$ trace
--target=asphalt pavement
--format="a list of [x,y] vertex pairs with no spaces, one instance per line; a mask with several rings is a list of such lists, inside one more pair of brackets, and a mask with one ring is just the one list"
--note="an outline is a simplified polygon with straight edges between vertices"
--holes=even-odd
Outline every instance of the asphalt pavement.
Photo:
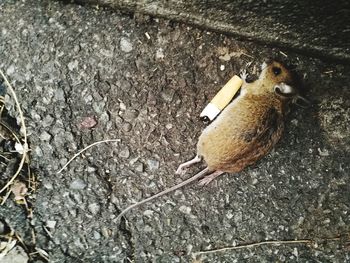
[[[24,112],[30,144],[31,167],[38,179],[38,189],[28,198],[33,206],[33,219],[29,219],[23,206],[14,203],[12,195],[0,209],[0,229],[11,228],[21,237],[23,243],[18,241],[14,255],[26,262],[26,256],[34,262],[45,262],[42,257],[30,253],[42,249],[48,254],[51,262],[192,262],[196,252],[266,241],[311,240],[307,243],[267,244],[198,255],[198,262],[349,262],[350,207],[349,124],[350,118],[349,65],[301,53],[259,42],[249,41],[185,24],[147,15],[126,13],[94,6],[39,0],[17,1],[4,0],[0,2],[0,66],[12,83]],[[118,213],[132,203],[182,181],[201,168],[191,169],[187,175],[177,177],[174,173],[179,163],[194,157],[197,139],[205,124],[200,121],[198,116],[205,105],[227,81],[250,63],[247,70],[253,80],[258,75],[261,63],[272,57],[290,66],[300,78],[305,95],[311,102],[311,106],[306,108],[294,106],[286,122],[286,130],[282,139],[271,153],[259,162],[240,173],[223,175],[207,187],[192,185],[128,213],[119,225],[116,221]],[[75,153],[92,143],[115,138],[118,142],[103,143],[89,149],[77,158],[62,173],[56,174]],[[6,108],[13,117],[17,117],[13,101],[7,96]]]

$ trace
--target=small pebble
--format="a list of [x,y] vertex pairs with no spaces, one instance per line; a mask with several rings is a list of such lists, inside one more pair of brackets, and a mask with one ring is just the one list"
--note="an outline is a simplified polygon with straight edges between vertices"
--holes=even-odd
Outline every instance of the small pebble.
[[35,147],[33,153],[34,151],[34,156],[38,157],[42,157],[43,156],[43,152],[41,148],[38,146]]
[[79,61],[75,60],[68,63],[68,68],[71,72],[72,71],[76,68],[77,68],[78,64],[78,62]]
[[42,121],[42,123],[41,121],[43,127],[47,127],[51,125],[54,121],[54,118],[50,115],[46,115]]
[[224,65],[220,65],[220,70],[223,71],[225,70],[225,66]]
[[49,220],[46,222],[46,226],[49,228],[54,229],[56,225],[57,221]]
[[101,234],[99,232],[95,231],[93,233],[94,239],[99,240],[101,238]]
[[29,260],[29,258],[27,254],[21,246],[18,245],[6,253],[4,255],[1,259],[1,263],[27,263]]
[[74,53],[78,53],[81,49],[80,45],[75,45],[73,49]]
[[150,160],[152,159],[148,160],[147,159],[147,164],[148,166],[151,171],[153,170],[157,170],[159,167],[159,161],[155,160]]
[[124,158],[128,158],[130,156],[130,152],[128,147],[126,147],[119,152],[119,157]]
[[147,224],[144,228],[144,232],[153,232],[154,231],[152,227],[148,225]]
[[53,188],[53,186],[51,182],[45,181],[43,183],[44,188],[49,189],[47,190],[52,190]]
[[40,138],[42,141],[50,141],[51,137],[51,135],[45,131],[41,133]]
[[107,112],[103,112],[100,116],[99,120],[100,120],[101,123],[107,123],[108,122],[110,118],[109,119],[109,114]]
[[125,121],[131,121],[135,119],[139,114],[137,110],[128,110],[124,113],[123,117]]
[[90,173],[94,173],[96,170],[96,168],[94,167],[89,166],[88,168],[87,166],[87,172]]
[[234,214],[233,215],[232,210],[229,210],[226,214],[226,218],[229,219],[233,218]]
[[93,203],[88,206],[88,210],[93,214],[95,215],[99,212],[100,208],[100,207],[97,203]]
[[121,101],[119,105],[120,109],[121,110],[126,110],[126,105],[122,102]]
[[11,65],[6,71],[6,75],[11,75],[15,72],[15,68],[14,65]]
[[186,214],[190,214],[191,212],[191,208],[186,206],[180,206],[179,209],[179,211]]
[[143,215],[148,216],[148,217],[153,215],[154,213],[154,211],[150,210],[145,210],[143,214]]
[[137,164],[135,168],[136,171],[139,172],[143,172],[144,171],[144,167],[143,163],[137,163]]
[[55,99],[59,101],[65,101],[65,95],[63,89],[57,89],[55,92]]
[[294,126],[298,126],[298,120],[297,119],[293,119],[291,122]]
[[104,227],[103,226],[101,231],[103,236],[106,238],[110,237],[110,230],[108,228]]
[[122,125],[122,130],[126,132],[128,132],[132,129],[132,125],[129,123],[127,122]]
[[86,184],[83,180],[79,179],[75,179],[70,185],[70,188],[76,190],[80,190],[84,189],[87,185]]
[[156,52],[156,58],[157,60],[161,60],[164,59],[165,56],[162,48],[159,48]]
[[122,39],[121,37],[120,44],[120,49],[124,52],[128,53],[132,51],[133,49],[132,42],[131,44],[130,40],[124,37]]
[[160,94],[163,99],[167,102],[171,102],[173,99],[175,93],[176,92],[172,89],[169,88],[165,90]]

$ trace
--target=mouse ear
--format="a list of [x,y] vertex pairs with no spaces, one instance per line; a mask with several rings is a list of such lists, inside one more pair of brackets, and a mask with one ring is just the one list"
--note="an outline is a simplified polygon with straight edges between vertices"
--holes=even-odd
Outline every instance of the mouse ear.
[[293,87],[287,84],[282,82],[274,86],[274,92],[278,95],[284,97],[294,97],[296,94],[297,93]]

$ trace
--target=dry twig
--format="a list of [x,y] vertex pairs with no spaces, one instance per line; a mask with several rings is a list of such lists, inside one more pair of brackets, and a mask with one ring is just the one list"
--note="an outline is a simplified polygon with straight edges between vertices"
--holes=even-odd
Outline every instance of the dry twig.
[[194,258],[195,257],[199,255],[207,254],[211,253],[222,252],[231,250],[235,250],[247,248],[251,248],[264,245],[271,245],[269,244],[276,245],[296,244],[307,243],[313,243],[313,241],[309,239],[302,239],[300,240],[285,240],[269,241],[265,241],[254,243],[244,245],[230,246],[222,248],[209,250],[203,251],[201,251],[193,253]]
[[15,100],[16,106],[20,116],[21,126],[23,133],[23,138],[24,144],[22,145],[23,147],[23,151],[21,160],[18,168],[16,172],[7,183],[0,191],[0,193],[1,193],[7,189],[14,181],[17,177],[18,176],[22,169],[27,156],[28,149],[27,138],[27,134],[26,127],[23,114],[21,107],[21,106],[18,100],[15,92],[13,88],[4,74],[2,70],[0,70],[0,74],[4,80],[7,87],[10,91],[14,100]]
[[[299,244],[311,244],[315,246],[313,247],[317,247],[317,244],[315,240],[309,239],[298,239],[294,240],[276,240],[264,241],[253,243],[242,245],[230,246],[222,248],[214,249],[203,251],[196,252],[192,253],[193,257],[196,258],[197,256],[207,254],[219,252],[223,252],[233,250],[243,249],[256,247],[264,245],[278,245]],[[326,238],[321,239],[321,241],[340,241],[342,237],[336,236],[338,237]]]
[[115,142],[120,142],[120,139],[108,139],[106,140],[98,141],[89,145],[83,149],[81,150],[77,153],[56,173],[59,174],[70,164],[70,163],[82,153],[90,148],[94,146],[102,143]]

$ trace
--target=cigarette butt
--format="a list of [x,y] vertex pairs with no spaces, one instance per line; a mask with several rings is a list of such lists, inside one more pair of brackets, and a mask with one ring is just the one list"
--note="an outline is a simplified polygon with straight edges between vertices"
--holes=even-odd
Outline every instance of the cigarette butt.
[[242,79],[235,75],[228,81],[225,85],[215,96],[211,101],[204,109],[200,115],[200,117],[207,117],[211,120],[212,120],[227,106],[243,83]]

